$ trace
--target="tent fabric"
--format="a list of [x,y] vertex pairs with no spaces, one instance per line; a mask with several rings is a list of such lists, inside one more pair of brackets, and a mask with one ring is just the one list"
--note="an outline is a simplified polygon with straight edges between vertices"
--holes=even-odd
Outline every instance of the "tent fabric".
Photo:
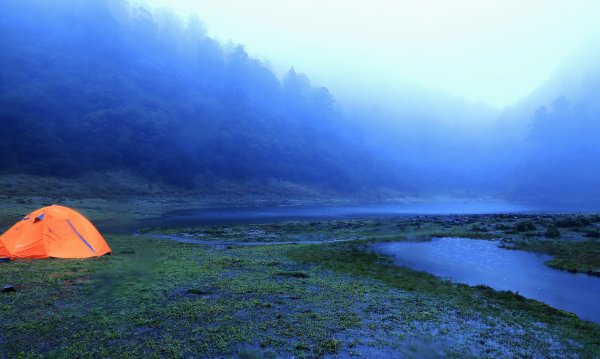
[[0,258],[5,257],[12,259],[21,258],[85,258],[101,256],[112,251],[102,236],[89,220],[74,210],[66,207],[54,205],[39,209],[26,216],[7,231],[0,238]]
[[3,244],[1,240],[0,242],[0,258],[8,258],[9,256],[8,250],[6,248]]

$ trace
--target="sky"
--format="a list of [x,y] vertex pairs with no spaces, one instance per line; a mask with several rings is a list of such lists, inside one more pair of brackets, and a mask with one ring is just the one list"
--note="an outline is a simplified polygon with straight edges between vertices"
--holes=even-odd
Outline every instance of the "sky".
[[500,109],[515,103],[542,85],[567,61],[591,43],[600,31],[600,0],[387,0],[145,0],[153,7],[168,7],[183,16],[195,14],[204,22],[210,35],[224,41],[230,40],[242,44],[251,55],[268,62],[280,76],[292,66],[311,77],[314,84],[326,86],[337,96],[360,96],[362,92],[387,92],[416,85],[422,88],[441,90],[465,99],[486,104]]

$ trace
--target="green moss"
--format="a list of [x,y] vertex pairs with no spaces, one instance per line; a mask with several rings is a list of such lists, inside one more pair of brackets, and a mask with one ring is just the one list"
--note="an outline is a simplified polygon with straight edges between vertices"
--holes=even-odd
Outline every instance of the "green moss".
[[559,238],[561,234],[557,227],[549,227],[544,233],[544,237],[549,238]]
[[525,221],[520,221],[516,223],[514,229],[518,232],[525,232],[532,231],[536,230],[536,227],[532,221],[528,220],[523,220]]
[[600,276],[600,244],[595,241],[571,241],[539,240],[533,241],[515,241],[512,248],[528,251],[546,253],[555,257],[546,263],[553,268],[565,270],[572,272],[581,272],[590,274]]
[[[564,335],[574,335],[580,340],[586,343],[586,352],[600,353],[600,343],[597,339],[600,334],[600,328],[594,324],[582,321],[570,314],[553,308],[534,300],[530,300],[511,292],[498,292],[486,286],[471,287],[442,280],[428,274],[392,265],[388,259],[367,250],[364,245],[353,243],[323,245],[316,247],[304,246],[291,249],[286,253],[293,259],[306,264],[314,264],[360,277],[372,278],[382,282],[391,287],[413,292],[424,293],[451,302],[453,306],[462,310],[477,310],[484,316],[502,316],[505,310],[515,310],[529,320],[550,323],[560,327]],[[440,317],[440,313],[430,308],[420,311],[411,311],[408,320],[425,321],[436,321]]]
[[342,342],[338,339],[333,338],[329,338],[318,343],[316,349],[315,348],[315,353],[319,356],[334,354],[338,353],[339,351],[342,347]]
[[[379,350],[403,350],[414,343],[402,336],[407,333],[422,338],[435,330],[448,339],[460,331],[461,337],[471,335],[473,348],[483,353],[484,345],[473,339],[492,330],[472,328],[468,324],[477,321],[482,325],[523,329],[527,335],[494,338],[507,347],[518,340],[526,355],[553,356],[544,337],[559,341],[555,352],[591,357],[598,355],[598,326],[510,292],[498,292],[486,287],[473,288],[450,283],[429,275],[395,267],[381,257],[368,251],[369,243],[393,240],[429,240],[430,236],[455,236],[486,239],[503,237],[508,244],[518,242],[530,246],[523,249],[556,253],[555,260],[562,258],[560,254],[580,248],[570,254],[570,262],[556,264],[565,267],[570,263],[577,264],[576,270],[583,270],[588,256],[597,252],[597,241],[585,240],[583,233],[564,229],[560,239],[546,240],[534,236],[526,240],[519,236],[509,237],[496,231],[497,223],[512,229],[513,217],[463,217],[428,217],[373,220],[299,221],[274,224],[185,228],[187,234],[218,237],[230,241],[301,241],[328,239],[352,239],[356,242],[309,245],[242,247],[233,246],[226,250],[136,236],[106,236],[115,255],[89,260],[61,260],[17,261],[0,264],[0,281],[15,285],[17,292],[0,296],[0,349],[5,356],[120,357],[225,357],[273,353],[277,357],[314,357],[337,354],[345,356],[366,346]],[[446,355],[464,356],[471,352],[450,340],[439,350]],[[159,231],[181,236],[182,229],[164,228]],[[535,224],[546,227],[551,222],[550,218]]]
[[574,228],[585,227],[591,224],[593,222],[589,218],[582,216],[567,216],[559,218],[554,220],[554,224],[558,227],[563,228]]
[[277,272],[276,275],[279,276],[295,278],[308,278],[309,276],[307,273],[303,272],[295,271],[297,272]]
[[432,237],[458,237],[462,238],[483,239],[495,239],[498,237],[496,234],[484,232],[471,232],[455,230],[445,231],[440,231],[438,230],[429,234]]

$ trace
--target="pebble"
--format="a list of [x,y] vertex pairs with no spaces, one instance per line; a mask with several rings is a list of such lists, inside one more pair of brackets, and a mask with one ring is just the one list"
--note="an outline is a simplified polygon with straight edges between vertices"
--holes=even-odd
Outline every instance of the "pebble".
[[14,292],[15,290],[15,288],[11,285],[4,285],[1,291],[3,293]]

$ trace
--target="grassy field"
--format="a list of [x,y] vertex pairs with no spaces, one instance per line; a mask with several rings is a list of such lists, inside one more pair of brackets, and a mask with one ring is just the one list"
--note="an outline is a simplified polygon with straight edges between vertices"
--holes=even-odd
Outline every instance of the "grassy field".
[[[430,275],[393,266],[388,259],[371,252],[368,245],[374,241],[425,240],[431,236],[458,235],[473,238],[498,238],[504,246],[555,254],[549,266],[598,274],[600,240],[592,236],[599,222],[597,216],[559,215],[555,216],[449,216],[356,220],[288,222],[278,224],[149,229],[142,236],[106,235],[114,254],[91,260],[43,260],[0,263],[0,284],[12,284],[17,291],[0,294],[0,352],[6,357],[230,357],[244,358],[353,356],[360,357],[576,357],[592,358],[600,356],[600,326],[510,292],[497,292],[485,286],[472,287],[448,282]],[[5,227],[21,208],[16,205],[3,208],[1,226]],[[239,247],[236,243],[292,241],[298,244]],[[154,234],[180,237],[194,243],[183,243],[153,238]],[[203,242],[223,244],[198,245]]]

